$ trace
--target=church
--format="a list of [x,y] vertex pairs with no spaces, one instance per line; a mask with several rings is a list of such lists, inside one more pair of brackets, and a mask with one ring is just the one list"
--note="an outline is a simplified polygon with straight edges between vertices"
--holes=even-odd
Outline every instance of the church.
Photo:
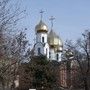
[[[76,61],[72,59],[64,60],[61,59],[63,54],[63,43],[60,37],[58,36],[53,28],[53,22],[54,18],[52,17],[50,18],[51,22],[51,29],[49,29],[47,25],[44,21],[43,19],[42,21],[42,13],[44,12],[41,12],[41,18],[39,22],[35,27],[35,33],[36,39],[35,37],[35,42],[31,51],[31,57],[32,57],[29,63],[22,63],[22,67],[21,65],[19,72],[20,73],[19,78],[19,86],[20,90],[26,90],[22,88],[37,88],[37,90],[41,90],[41,88],[44,90],[42,87],[43,86],[44,88],[48,88],[48,84],[47,86],[45,86],[48,82],[47,76],[48,76],[46,72],[48,71],[47,68],[47,64],[45,64],[45,61],[44,64],[39,63],[36,61],[41,61],[45,59],[47,56],[47,60],[51,61],[48,63],[50,71],[53,71],[54,72],[50,72],[50,76],[51,74],[51,73],[56,76],[53,78],[56,80],[54,84],[58,86],[55,87],[62,88],[70,88],[73,84],[74,86],[74,82],[77,83],[76,80],[77,80],[77,76],[79,71],[77,64],[77,63],[73,62]],[[70,53],[72,57],[72,53],[68,52],[70,56]],[[44,58],[41,56],[45,56],[45,58]],[[29,64],[29,69],[28,67]],[[52,89],[55,90],[57,89]],[[46,67],[44,66],[46,65]],[[38,89],[39,87],[40,89]]]
[[61,56],[63,48],[63,44],[61,38],[54,32],[53,27],[53,19],[55,18],[52,17],[50,18],[51,22],[51,27],[50,31],[48,27],[42,19],[42,15],[43,11],[39,12],[41,13],[41,18],[39,22],[35,27],[35,31],[36,39],[33,49],[34,49],[34,56],[38,56],[42,55],[46,56],[49,60],[55,60],[59,62],[61,61]]

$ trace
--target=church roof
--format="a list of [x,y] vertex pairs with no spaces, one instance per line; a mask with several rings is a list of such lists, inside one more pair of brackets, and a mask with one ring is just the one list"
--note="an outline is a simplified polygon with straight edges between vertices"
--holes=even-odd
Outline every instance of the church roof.
[[58,35],[52,30],[51,30],[48,35],[48,41],[49,45],[57,47],[60,47],[58,46],[62,47],[63,45],[62,41]]
[[36,26],[35,28],[36,32],[36,33],[41,32],[48,32],[48,28],[46,24],[41,20],[40,21]]

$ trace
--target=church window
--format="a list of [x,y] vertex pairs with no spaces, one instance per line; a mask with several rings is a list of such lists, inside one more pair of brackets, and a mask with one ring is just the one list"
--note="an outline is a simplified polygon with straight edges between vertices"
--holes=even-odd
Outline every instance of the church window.
[[44,44],[44,37],[42,37],[42,41]]
[[49,58],[51,58],[51,53],[49,51]]
[[58,61],[59,58],[59,55],[57,53],[56,57]]
[[46,54],[47,56],[47,51],[48,51],[46,47]]
[[38,55],[42,54],[41,53],[41,51],[39,47],[38,49]]

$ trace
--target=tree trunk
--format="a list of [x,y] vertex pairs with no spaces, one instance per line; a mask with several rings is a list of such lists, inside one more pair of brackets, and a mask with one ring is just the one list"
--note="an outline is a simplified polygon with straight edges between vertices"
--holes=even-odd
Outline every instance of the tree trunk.
[[2,84],[2,90],[5,90],[5,85]]
[[84,88],[85,90],[89,90],[88,85],[87,78],[84,78]]

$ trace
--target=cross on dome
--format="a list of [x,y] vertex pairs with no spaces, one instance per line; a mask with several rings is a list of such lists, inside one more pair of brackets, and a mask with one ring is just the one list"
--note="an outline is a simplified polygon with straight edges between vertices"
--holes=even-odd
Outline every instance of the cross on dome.
[[55,19],[52,15],[50,19],[49,19],[51,22],[51,30],[53,27],[53,20]]
[[41,16],[41,20],[40,21],[36,26],[35,28],[36,32],[37,33],[42,32],[46,32],[47,33],[48,32],[48,28],[46,24],[42,21],[42,17],[44,12],[42,9],[40,12]]
[[44,11],[42,10],[40,11],[41,17],[41,22],[42,20]]

